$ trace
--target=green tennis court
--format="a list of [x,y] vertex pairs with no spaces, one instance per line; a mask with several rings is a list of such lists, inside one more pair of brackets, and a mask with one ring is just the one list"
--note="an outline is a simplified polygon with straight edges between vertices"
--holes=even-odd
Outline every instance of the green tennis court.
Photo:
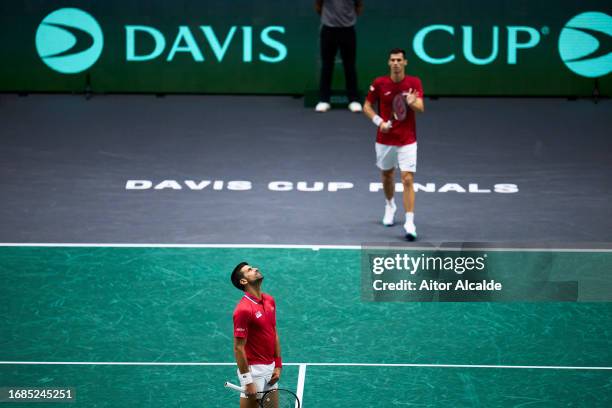
[[612,405],[612,354],[609,347],[612,330],[612,306],[608,303],[375,303],[360,301],[360,250],[354,249],[191,247],[113,247],[95,246],[23,247],[5,246],[0,248],[0,276],[2,280],[0,382],[6,386],[46,388],[70,387],[76,390],[76,401],[69,406],[98,407],[142,406],[165,407],[237,407],[237,395],[223,388],[224,380],[236,381],[232,345],[232,311],[241,294],[229,283],[229,272],[238,261],[246,260],[260,267],[266,276],[264,290],[276,297],[284,363],[282,386],[299,392],[305,407],[351,407],[355,406],[398,407],[606,407]]

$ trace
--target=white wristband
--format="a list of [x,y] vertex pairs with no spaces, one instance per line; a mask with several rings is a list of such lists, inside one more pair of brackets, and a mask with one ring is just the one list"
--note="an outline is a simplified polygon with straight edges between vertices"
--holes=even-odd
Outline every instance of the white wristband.
[[239,378],[241,386],[243,386],[243,387],[249,384],[253,383],[253,379],[251,373],[249,372],[245,373],[240,373]]
[[383,119],[378,115],[376,115],[372,118],[372,122],[378,127],[383,123]]

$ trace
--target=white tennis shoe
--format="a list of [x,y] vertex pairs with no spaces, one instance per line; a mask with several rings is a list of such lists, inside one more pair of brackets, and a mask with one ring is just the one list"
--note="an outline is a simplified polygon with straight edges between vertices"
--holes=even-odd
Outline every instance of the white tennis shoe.
[[416,227],[413,221],[411,220],[407,220],[404,225],[404,229],[406,234],[405,236],[406,240],[411,241],[415,241],[417,237]]
[[323,113],[328,111],[332,108],[331,107],[330,103],[326,102],[320,102],[316,105],[315,110],[317,112]]
[[348,105],[348,109],[352,112],[355,113],[362,112],[362,106],[359,102],[355,101],[353,101]]
[[391,205],[387,204],[385,206],[385,211],[384,216],[382,221],[383,225],[388,226],[393,226],[394,224],[394,216],[397,209],[397,208],[395,204]]

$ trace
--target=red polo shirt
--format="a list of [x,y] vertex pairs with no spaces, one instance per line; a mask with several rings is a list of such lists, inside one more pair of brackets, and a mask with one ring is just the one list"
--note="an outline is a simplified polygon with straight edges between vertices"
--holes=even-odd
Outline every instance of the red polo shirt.
[[245,292],[243,297],[238,303],[234,311],[233,317],[234,329],[234,337],[243,338],[247,339],[245,348],[249,365],[258,364],[270,364],[275,361],[276,327],[275,302],[273,297],[267,294],[262,294],[262,298],[259,299]]
[[[366,99],[372,104],[378,103],[378,113],[384,121],[392,119],[392,101],[396,94],[406,92],[410,89],[414,90],[419,98],[423,98],[424,96],[421,80],[417,77],[411,76],[405,76],[400,82],[394,82],[390,76],[377,77],[370,87]],[[403,121],[395,122],[388,133],[382,133],[378,128],[376,141],[381,144],[399,146],[416,143],[416,126],[415,113],[412,109],[408,108],[407,115]]]

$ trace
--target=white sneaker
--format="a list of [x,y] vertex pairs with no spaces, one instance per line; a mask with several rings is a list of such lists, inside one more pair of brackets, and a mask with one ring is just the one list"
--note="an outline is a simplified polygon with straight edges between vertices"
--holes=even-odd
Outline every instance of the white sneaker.
[[326,102],[320,102],[316,105],[315,110],[317,112],[323,113],[328,111],[332,108],[331,107],[330,103]]
[[394,224],[394,217],[397,207],[394,205],[385,204],[385,213],[382,221],[383,225],[388,226],[393,226]]
[[361,112],[362,110],[362,106],[359,102],[355,101],[352,101],[348,106],[348,108],[351,112],[356,113]]
[[409,241],[415,241],[417,237],[416,228],[415,223],[411,221],[407,221],[404,225],[404,229],[406,233],[405,238]]

